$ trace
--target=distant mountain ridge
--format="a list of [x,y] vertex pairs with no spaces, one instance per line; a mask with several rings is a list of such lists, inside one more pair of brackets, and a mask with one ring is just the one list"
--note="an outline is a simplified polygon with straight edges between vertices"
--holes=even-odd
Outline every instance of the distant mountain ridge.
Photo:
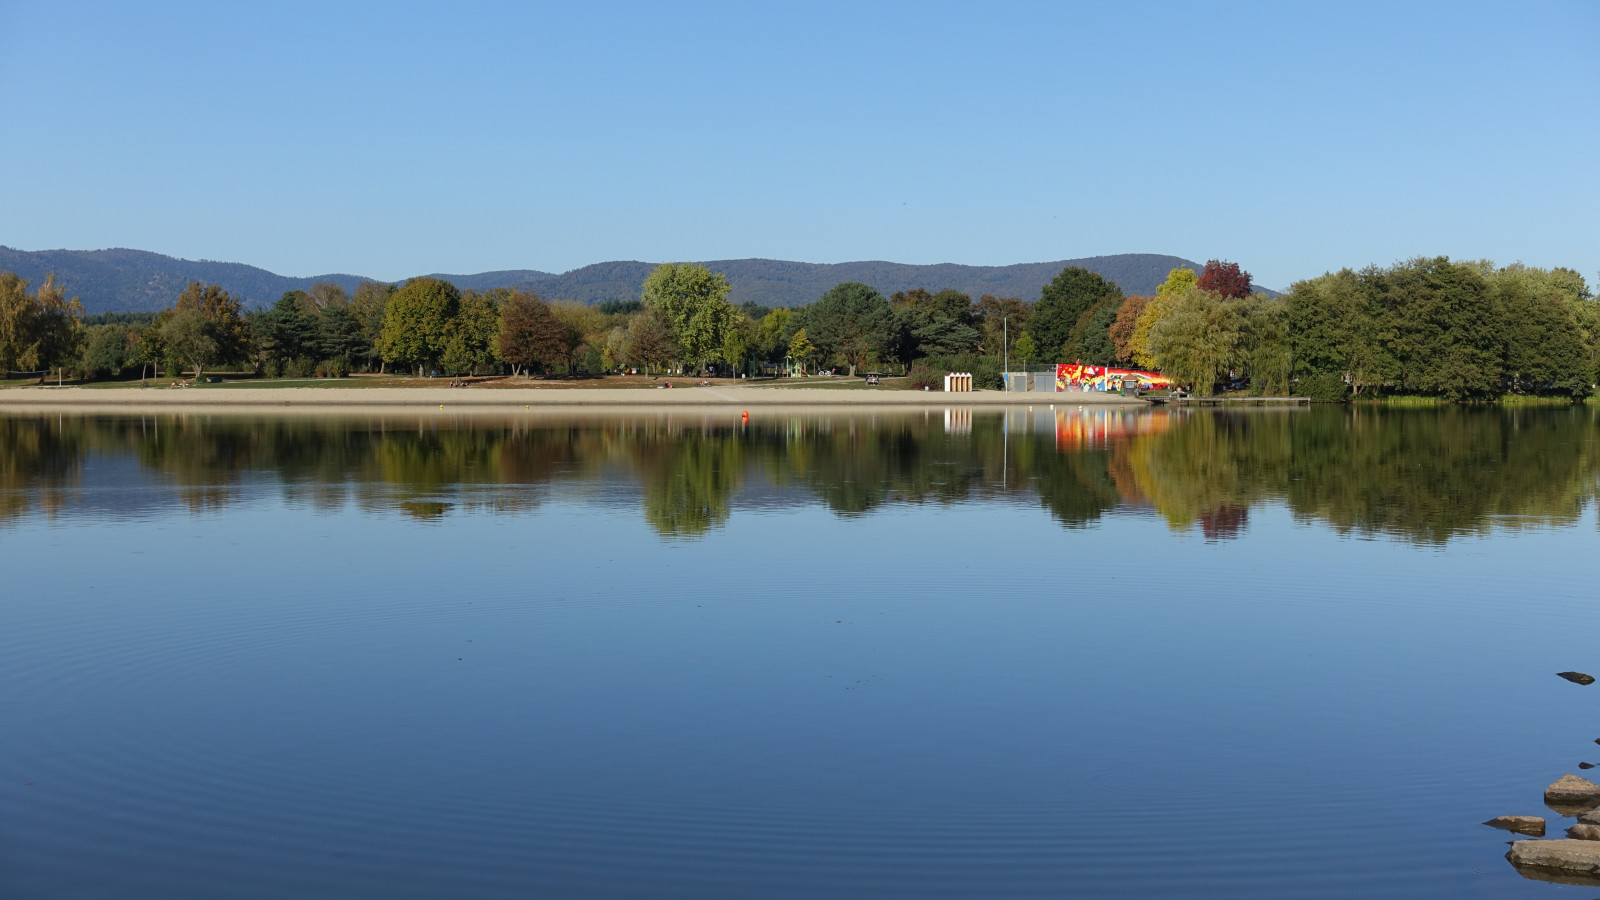
[[[953,264],[915,265],[878,261],[821,264],[765,259],[713,260],[703,264],[728,276],[734,304],[750,301],[770,307],[809,304],[840,281],[862,281],[887,294],[920,287],[935,291],[950,288],[978,297],[983,294],[1035,300],[1043,286],[1066,266],[1082,266],[1118,284],[1126,294],[1151,294],[1172,268],[1185,266],[1200,270],[1200,264],[1175,256],[1155,254],[1122,254],[1003,266],[973,266]],[[219,284],[251,309],[269,305],[288,290],[304,290],[317,282],[334,282],[352,293],[364,277],[344,273],[295,278],[240,263],[186,260],[132,249],[22,251],[0,245],[0,270],[12,271],[36,285],[52,272],[70,296],[79,296],[88,313],[150,311],[167,308],[190,281]],[[571,300],[588,304],[638,298],[643,280],[657,263],[613,260],[557,274],[534,270],[506,270],[463,275],[434,274],[468,290],[510,287],[531,290],[550,300]]]

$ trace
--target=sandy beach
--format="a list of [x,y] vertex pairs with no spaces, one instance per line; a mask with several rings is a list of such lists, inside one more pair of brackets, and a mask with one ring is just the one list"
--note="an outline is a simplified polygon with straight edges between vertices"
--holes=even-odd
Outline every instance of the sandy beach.
[[218,412],[287,411],[431,410],[504,412],[517,407],[566,410],[595,409],[639,411],[694,408],[807,408],[840,410],[962,408],[1007,408],[1049,405],[1142,407],[1147,401],[1097,392],[1019,392],[979,391],[964,393],[854,390],[720,385],[712,387],[653,388],[588,388],[308,387],[258,388],[240,387],[87,389],[72,387],[18,387],[0,391],[0,411],[70,410],[77,412],[124,412],[158,410],[205,410]]

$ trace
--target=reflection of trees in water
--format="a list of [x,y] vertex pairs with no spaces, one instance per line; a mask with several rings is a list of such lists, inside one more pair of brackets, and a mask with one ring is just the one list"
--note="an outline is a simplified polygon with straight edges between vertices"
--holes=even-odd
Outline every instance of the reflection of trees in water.
[[1280,488],[1296,516],[1324,522],[1342,531],[1395,534],[1423,542],[1442,542],[1456,536],[1487,533],[1491,527],[1541,527],[1574,523],[1596,493],[1597,461],[1593,448],[1597,422],[1593,410],[1539,408],[1486,411],[1451,408],[1383,414],[1358,409],[1341,418],[1319,417],[1294,429],[1294,477]]
[[643,485],[643,507],[646,520],[662,536],[691,537],[700,535],[726,522],[731,510],[731,500],[743,478],[743,442],[731,428],[678,431],[654,430],[637,436],[630,449],[634,467]]
[[36,418],[23,419],[0,417],[0,523],[34,512],[55,516],[65,506],[67,495],[80,485],[84,449],[80,421]]
[[[242,419],[187,415],[133,418],[0,417],[0,521],[37,511],[58,514],[73,497],[96,487],[83,459],[99,453],[137,460],[191,510],[215,509],[239,501],[247,483],[271,483],[288,502],[322,509],[355,508],[436,520],[457,509],[512,513],[537,507],[552,483],[632,486],[649,525],[663,536],[694,537],[723,526],[736,503],[814,501],[841,515],[859,515],[895,504],[956,502],[997,498],[1042,503],[1063,526],[1084,526],[1119,508],[1153,508],[1175,529],[1199,528],[1209,540],[1236,537],[1245,529],[1252,505],[1280,501],[1298,518],[1327,523],[1341,532],[1387,534],[1433,543],[1494,528],[1573,523],[1596,495],[1595,415],[1585,408],[1391,410],[1318,408],[1309,411],[1215,412],[1148,416],[1052,414],[1055,421],[976,415],[969,430],[947,434],[941,419],[919,415],[859,417],[770,416],[746,427],[719,417],[548,422]],[[765,484],[765,500],[737,500],[750,484]]]

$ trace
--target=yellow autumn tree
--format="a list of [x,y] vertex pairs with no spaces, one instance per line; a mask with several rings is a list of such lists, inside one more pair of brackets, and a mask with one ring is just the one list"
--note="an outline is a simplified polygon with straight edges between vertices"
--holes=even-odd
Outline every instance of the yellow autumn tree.
[[1170,311],[1175,300],[1195,286],[1198,279],[1197,273],[1193,269],[1181,267],[1171,270],[1165,282],[1157,288],[1156,295],[1145,306],[1134,326],[1128,345],[1130,356],[1137,365],[1146,368],[1154,368],[1158,365],[1151,347],[1150,334],[1152,329]]

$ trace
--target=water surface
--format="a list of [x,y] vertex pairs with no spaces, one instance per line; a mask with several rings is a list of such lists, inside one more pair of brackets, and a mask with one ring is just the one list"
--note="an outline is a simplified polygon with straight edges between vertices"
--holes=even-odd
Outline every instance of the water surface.
[[242,418],[0,416],[0,722],[0,895],[8,897],[819,897],[1590,897],[1596,890],[1525,881],[1502,860],[1506,836],[1476,824],[1499,813],[1542,813],[1542,786],[1600,753],[1594,691],[1556,679],[1555,671],[1594,669],[1597,422],[1590,410],[1306,410],[1241,414],[1053,409],[817,416],[512,417]]

